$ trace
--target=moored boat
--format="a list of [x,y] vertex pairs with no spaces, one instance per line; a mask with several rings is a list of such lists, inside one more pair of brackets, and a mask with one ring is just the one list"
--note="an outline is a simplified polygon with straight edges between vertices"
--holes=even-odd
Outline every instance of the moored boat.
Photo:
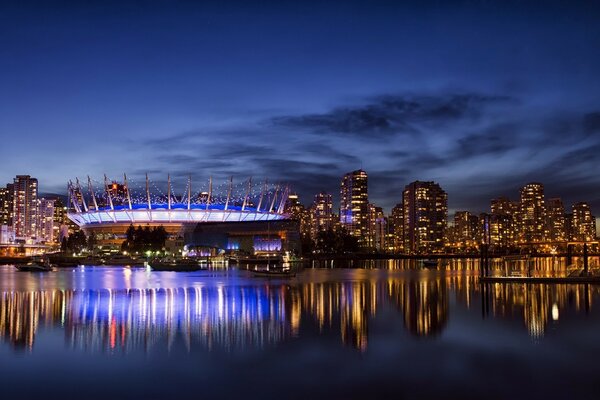
[[197,271],[207,269],[207,264],[202,265],[199,261],[191,258],[181,259],[165,258],[158,260],[154,260],[148,263],[153,271],[163,271],[186,272]]
[[30,272],[47,272],[53,270],[53,266],[47,258],[42,260],[38,260],[34,259],[24,264],[16,264],[15,266],[19,271]]

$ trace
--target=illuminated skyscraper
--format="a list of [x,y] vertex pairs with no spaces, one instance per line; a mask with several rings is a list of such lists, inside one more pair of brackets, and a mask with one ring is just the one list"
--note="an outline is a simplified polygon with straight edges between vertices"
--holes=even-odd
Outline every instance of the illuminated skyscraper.
[[12,201],[12,193],[9,194],[8,188],[0,188],[0,225],[10,225],[10,211],[11,207],[9,205]]
[[16,239],[30,239],[37,234],[37,227],[38,185],[38,180],[27,175],[19,175],[14,179],[13,188],[13,211],[12,222],[15,233]]
[[300,232],[303,239],[306,239],[310,238],[311,232],[311,226],[310,222],[311,218],[310,212],[306,209],[304,205],[300,203],[298,194],[289,194],[287,200],[285,204],[285,212],[290,215],[291,219],[299,222]]
[[456,244],[462,247],[474,247],[478,245],[479,231],[479,220],[478,216],[474,215],[467,211],[457,211],[454,216],[454,231]]
[[321,192],[314,196],[314,201],[311,210],[311,238],[315,239],[319,231],[325,231],[333,228],[333,210],[332,195],[324,192]]
[[54,239],[54,214],[55,202],[53,199],[49,199],[41,198],[38,202],[38,223],[37,240],[41,242],[51,243]]
[[382,251],[386,250],[387,220],[384,215],[383,209],[372,204],[370,204],[371,234],[373,241],[373,245],[377,251]]
[[565,222],[565,211],[561,198],[551,198],[546,201],[546,239],[555,242],[561,242],[567,240]]
[[529,183],[522,188],[520,192],[520,241],[524,243],[540,242],[544,240],[546,221],[544,194],[544,186],[540,183]]
[[351,235],[357,237],[360,247],[372,247],[372,241],[369,220],[368,183],[367,173],[361,169],[345,174],[341,182],[340,199],[340,223]]
[[491,201],[491,212],[488,223],[489,235],[489,244],[504,247],[513,245],[518,237],[518,218],[520,206],[518,202],[514,202],[505,197],[500,197]]
[[393,251],[397,252],[401,252],[404,248],[403,235],[403,227],[404,223],[403,212],[403,206],[401,202],[392,208],[390,222],[391,229],[393,236]]
[[572,206],[573,215],[572,219],[573,229],[573,240],[582,241],[588,241],[595,240],[596,234],[596,222],[594,217],[588,204],[584,202],[579,202]]
[[416,253],[439,252],[443,250],[444,246],[444,240],[447,223],[447,195],[437,183],[433,182],[429,182],[415,181],[405,187],[403,194],[404,236],[404,244],[405,252]]

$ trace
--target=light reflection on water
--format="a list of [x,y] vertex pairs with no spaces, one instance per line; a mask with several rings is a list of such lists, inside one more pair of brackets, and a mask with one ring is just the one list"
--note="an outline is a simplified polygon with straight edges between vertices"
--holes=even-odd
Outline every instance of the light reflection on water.
[[451,305],[482,318],[521,322],[521,327],[535,340],[543,339],[548,324],[570,314],[589,314],[600,293],[599,287],[592,285],[498,284],[480,285],[472,260],[463,260],[463,270],[452,265],[445,271],[420,271],[401,267],[391,271],[358,269],[335,270],[307,269],[291,280],[273,280],[254,278],[248,272],[231,270],[204,272],[195,274],[155,273],[144,269],[102,268],[63,270],[50,274],[20,273],[3,266],[3,285],[12,284],[16,289],[0,291],[0,340],[33,351],[41,327],[48,327],[63,332],[66,344],[75,349],[94,352],[148,352],[159,347],[170,349],[175,341],[183,343],[188,351],[195,349],[211,350],[217,348],[231,352],[262,348],[301,337],[304,329],[313,328],[320,334],[334,335],[342,344],[360,351],[367,351],[369,346],[369,324],[383,308],[394,309],[406,332],[415,337],[435,337],[442,335],[452,317]]
[[[600,341],[599,285],[495,284],[479,285],[476,260],[454,260],[441,270],[424,270],[411,260],[378,260],[343,269],[305,269],[292,280],[256,278],[250,272],[227,269],[190,273],[152,272],[143,268],[73,268],[50,273],[22,273],[9,266],[0,266],[0,385],[4,398],[162,399],[191,397],[220,398],[329,398],[598,398],[596,378],[600,373]],[[547,260],[535,261],[542,270]]]

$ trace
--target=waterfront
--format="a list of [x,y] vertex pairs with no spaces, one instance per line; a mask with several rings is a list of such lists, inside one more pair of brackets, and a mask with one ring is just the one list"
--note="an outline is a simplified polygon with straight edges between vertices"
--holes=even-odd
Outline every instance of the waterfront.
[[21,273],[9,266],[1,266],[0,301],[0,382],[8,397],[117,398],[138,397],[159,398],[201,394],[210,398],[243,395],[247,397],[371,397],[375,395],[413,398],[459,395],[466,398],[491,397],[593,396],[599,367],[600,285],[487,285],[481,291],[474,260],[457,261],[463,265],[444,271],[414,270],[404,260],[379,261],[376,269],[306,269],[291,281],[254,278],[249,272],[232,269],[187,273],[153,272],[143,268],[100,267],[66,269],[51,273]]

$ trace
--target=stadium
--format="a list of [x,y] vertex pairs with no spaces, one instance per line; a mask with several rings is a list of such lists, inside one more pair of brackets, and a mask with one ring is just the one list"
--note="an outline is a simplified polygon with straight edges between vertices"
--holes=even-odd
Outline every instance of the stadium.
[[212,178],[193,186],[192,177],[173,179],[168,175],[166,181],[154,182],[147,175],[140,182],[130,179],[124,174],[122,180],[113,180],[105,176],[100,182],[89,177],[83,182],[76,178],[68,183],[69,219],[79,226],[88,236],[94,234],[99,244],[108,247],[118,248],[126,238],[126,231],[132,225],[152,228],[161,226],[165,228],[169,236],[168,244],[170,248],[196,247],[209,249],[213,251],[226,250],[253,253],[264,251],[297,251],[299,247],[298,225],[288,219],[285,209],[290,187],[263,182],[255,184],[251,179],[235,183],[233,178],[216,184]]

